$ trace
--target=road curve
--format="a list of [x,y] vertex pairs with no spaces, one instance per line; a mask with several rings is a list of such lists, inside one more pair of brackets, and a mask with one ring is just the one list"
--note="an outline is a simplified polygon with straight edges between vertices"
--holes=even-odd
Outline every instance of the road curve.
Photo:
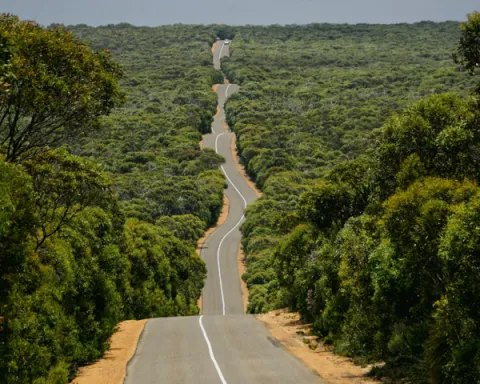
[[[203,146],[214,149],[227,160],[222,168],[228,182],[226,193],[231,203],[227,220],[207,240],[200,254],[207,264],[208,272],[202,296],[202,316],[152,319],[148,321],[134,355],[127,368],[126,384],[189,383],[203,384],[220,383],[224,384],[249,383],[321,383],[320,378],[289,353],[270,336],[265,326],[252,316],[244,314],[237,259],[241,236],[239,227],[243,221],[244,207],[256,200],[256,195],[240,174],[232,158],[231,146],[232,134],[225,125],[224,103],[230,95],[238,90],[238,86],[223,84],[217,88],[220,111],[212,123],[212,133],[204,137]],[[229,47],[220,41],[213,54],[215,68],[220,70],[220,58],[229,54]]]

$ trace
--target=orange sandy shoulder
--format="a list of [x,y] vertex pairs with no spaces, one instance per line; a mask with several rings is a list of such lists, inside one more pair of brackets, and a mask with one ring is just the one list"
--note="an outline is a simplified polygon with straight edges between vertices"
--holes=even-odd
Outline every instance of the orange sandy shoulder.
[[249,186],[255,193],[258,199],[259,198],[263,196],[262,192],[258,189],[254,183],[248,176],[245,169],[244,168],[240,162],[239,157],[237,152],[236,141],[236,135],[233,135],[231,146],[232,156],[238,170],[241,175],[247,183]]
[[[237,256],[237,262],[240,281],[242,296],[243,307],[245,312],[247,311],[248,303],[249,291],[247,286],[245,282],[242,278],[247,269],[246,265],[246,261],[243,248],[240,244]],[[245,181],[254,192],[258,198],[262,197],[262,192],[256,187],[255,183],[251,180],[247,174],[245,169],[241,164],[239,158],[236,145],[236,135],[233,135],[232,138],[231,147],[232,157],[239,173],[243,177]],[[226,125],[226,129],[229,129],[228,125]]]
[[124,321],[119,323],[117,332],[112,336],[109,350],[105,354],[103,358],[91,365],[81,368],[77,378],[73,380],[72,384],[122,384],[126,375],[126,370],[127,364],[135,352],[138,341],[146,323],[146,319],[139,321]]
[[198,240],[197,244],[197,248],[196,251],[197,255],[200,255],[201,249],[202,248],[204,243],[211,234],[220,226],[225,223],[226,220],[228,216],[229,210],[229,200],[225,194],[223,196],[223,204],[221,212],[216,224],[214,227],[210,227],[202,238]]
[[298,313],[292,313],[283,309],[256,316],[257,319],[265,323],[270,332],[288,351],[301,360],[311,369],[318,373],[327,382],[333,384],[365,384],[380,383],[381,381],[365,376],[370,370],[372,366],[361,367],[356,365],[348,358],[339,356],[330,351],[328,347],[316,342],[316,337],[309,335],[310,329],[310,325],[300,321],[300,317]]
[[248,303],[249,291],[247,286],[245,282],[242,278],[243,275],[246,271],[246,261],[242,245],[240,245],[238,250],[237,259],[239,275],[240,282],[242,295],[242,299],[244,311],[245,312],[247,311]]

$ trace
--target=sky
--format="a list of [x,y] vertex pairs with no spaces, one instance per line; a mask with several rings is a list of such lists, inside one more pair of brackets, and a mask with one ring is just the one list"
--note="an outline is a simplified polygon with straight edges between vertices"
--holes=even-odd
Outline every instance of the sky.
[[0,0],[0,12],[13,13],[24,19],[35,20],[41,24],[62,23],[68,25],[82,23],[95,26],[125,22],[139,26],[154,26],[177,23],[192,24],[208,24],[213,23],[233,25],[256,24],[264,25],[273,24],[302,24],[314,22],[349,23],[390,23],[413,22],[427,20],[437,21],[456,20],[465,20],[467,13],[480,9],[480,0],[222,0],[69,0]]

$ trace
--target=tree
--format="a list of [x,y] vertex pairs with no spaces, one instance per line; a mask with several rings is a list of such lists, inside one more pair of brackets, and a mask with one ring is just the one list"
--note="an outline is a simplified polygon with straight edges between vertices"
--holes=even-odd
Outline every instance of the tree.
[[195,246],[199,238],[202,237],[205,232],[206,223],[194,215],[190,214],[183,215],[163,216],[158,220],[156,221],[156,225],[165,229],[170,232],[176,237]]
[[446,293],[435,305],[434,325],[427,346],[427,358],[432,372],[444,382],[467,383],[478,382],[480,362],[480,329],[478,325],[480,321],[480,281],[479,277],[480,267],[480,234],[478,230],[480,223],[480,197],[478,193],[465,203],[457,205],[453,211],[443,232],[439,248],[439,255],[444,263],[442,278],[447,287]]
[[37,249],[44,243],[46,239],[58,232],[64,225],[68,223],[80,212],[89,206],[109,206],[112,200],[111,192],[109,188],[109,181],[98,166],[89,161],[70,155],[65,150],[55,150],[39,154],[32,159],[25,162],[24,166],[33,179],[33,186],[36,193],[35,201],[41,229],[36,235],[37,241]]
[[353,195],[350,190],[341,184],[336,184],[323,181],[318,181],[313,188],[302,195],[300,200],[299,207],[300,214],[305,220],[314,224],[321,229],[326,229],[332,225],[336,220],[343,222],[349,218],[353,213],[352,209]]
[[189,247],[161,228],[135,219],[128,219],[125,224],[123,236],[124,240],[124,248],[123,252],[127,255],[131,265],[131,285],[133,289],[130,313],[137,318],[183,315],[192,315],[197,313],[196,301],[200,294],[206,272],[205,264],[195,253],[193,247]]
[[467,16],[467,22],[462,23],[460,27],[461,33],[460,41],[457,49],[457,53],[453,56],[456,62],[465,65],[466,69],[472,74],[480,67],[480,12],[473,12]]
[[34,233],[37,220],[35,213],[33,187],[32,189],[31,180],[26,173],[17,166],[7,163],[3,160],[0,160],[0,317],[2,313],[1,308],[6,296],[5,292],[8,286],[7,280],[10,275],[18,271],[21,267],[31,248],[31,242]]
[[13,55],[12,52],[11,42],[8,36],[2,35],[0,37],[0,94],[5,93],[11,85],[5,82],[6,78],[11,76],[10,67],[11,66],[10,61]]
[[[470,14],[469,13],[467,22],[461,23],[461,37],[457,49],[457,51],[454,55],[454,61],[465,66],[468,72],[473,76],[480,67],[480,12],[474,12]],[[475,89],[476,94],[480,94],[480,83],[478,83]]]
[[381,195],[383,199],[394,192],[395,188],[399,186],[405,187],[416,178],[428,175],[450,178],[463,178],[478,179],[479,157],[478,143],[480,139],[480,128],[478,122],[478,109],[475,100],[465,101],[457,95],[451,93],[431,96],[416,103],[400,114],[392,116],[378,133],[376,144],[376,149],[373,156],[376,160],[376,181],[381,187]]
[[298,300],[301,292],[302,279],[298,278],[297,273],[305,264],[309,256],[313,245],[312,237],[312,228],[305,224],[301,224],[294,229],[290,235],[279,243],[274,255],[274,261],[277,274],[280,285],[286,287],[289,293],[289,306],[293,309],[297,309],[297,305],[303,306],[302,301]]
[[111,60],[108,51],[94,52],[61,26],[56,26],[51,30],[47,30],[32,22],[20,21],[16,16],[0,15],[0,45],[10,44],[12,55],[2,54],[0,58],[0,67],[8,66],[8,70],[4,75],[3,90],[0,94],[0,150],[5,153],[7,161],[19,161],[46,147],[53,147],[70,142],[97,128],[98,117],[105,115],[122,102],[124,95],[117,82],[123,75],[121,68]]
[[[0,110],[5,118],[0,127],[0,141],[6,140],[0,151],[6,154],[11,134],[8,125],[18,104],[21,114],[16,125],[22,147],[6,161],[0,156],[0,383],[67,383],[73,379],[79,367],[97,360],[102,356],[118,321],[135,317],[193,315],[198,313],[197,303],[206,273],[205,264],[195,253],[195,243],[207,224],[216,222],[223,200],[224,176],[216,169],[223,159],[211,150],[199,151],[200,131],[209,131],[217,99],[210,86],[223,76],[211,67],[210,43],[215,39],[216,27],[176,26],[156,28],[135,28],[126,24],[104,28],[68,27],[76,37],[103,51],[97,55],[59,26],[50,26],[47,31],[32,23],[24,23],[4,14],[0,28]],[[97,119],[122,98],[116,81],[122,75],[116,72],[105,47],[111,50],[133,76],[121,84],[129,96],[129,103],[98,121],[99,130],[84,136],[97,126]],[[49,131],[47,113],[58,122],[58,130]],[[104,169],[113,177],[115,185],[111,187]],[[125,224],[125,216],[134,216],[150,223],[129,219]],[[33,120],[32,131],[22,131]],[[187,215],[165,217],[165,213]],[[117,206],[116,194],[122,199]]]

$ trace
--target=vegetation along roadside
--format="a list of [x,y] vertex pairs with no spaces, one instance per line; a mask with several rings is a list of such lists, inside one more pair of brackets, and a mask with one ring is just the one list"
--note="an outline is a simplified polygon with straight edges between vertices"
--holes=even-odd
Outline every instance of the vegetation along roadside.
[[[305,320],[313,324],[313,332],[338,352],[360,363],[385,362],[372,374],[415,383],[471,383],[480,381],[480,324],[478,251],[480,247],[478,232],[479,107],[478,78],[472,77],[479,67],[480,13],[472,13],[465,24],[424,22],[411,25],[327,25],[252,27],[235,28],[230,58],[225,59],[223,65],[229,80],[241,85],[241,91],[229,99],[226,109],[228,122],[237,135],[237,145],[246,170],[263,192],[263,197],[247,209],[242,229],[247,268],[244,278],[249,288],[249,312],[259,313],[285,307],[299,312]],[[456,51],[455,64],[451,55]]]
[[241,91],[230,98],[226,108],[228,123],[237,135],[237,149],[245,169],[263,196],[247,210],[242,230],[247,269],[243,276],[249,288],[249,313],[259,313],[286,306],[312,324],[312,332],[339,353],[365,364],[382,361],[371,374],[416,383],[472,383],[480,381],[480,334],[479,195],[480,85],[475,75],[480,64],[480,13],[472,13],[466,23],[419,23],[411,25],[330,25],[239,27],[174,25],[155,28],[136,27],[126,24],[98,27],[53,25],[47,28],[3,14],[0,20],[0,383],[67,383],[80,367],[101,358],[117,325],[121,320],[198,314],[197,304],[207,270],[194,249],[207,228],[216,223],[223,205],[224,179],[218,167],[224,160],[212,150],[199,148],[202,133],[208,132],[217,107],[212,85],[225,80],[211,65],[211,47],[217,35],[234,39],[222,66],[228,80],[241,85]]
[[223,204],[224,179],[217,167],[224,160],[212,151],[199,149],[201,134],[207,131],[216,108],[216,97],[211,91],[211,85],[224,79],[211,68],[210,47],[216,36],[215,27],[176,26],[156,28],[137,28],[125,24],[94,28],[81,25],[66,28],[54,25],[46,29],[32,22],[23,22],[11,15],[2,15],[0,25],[2,52],[0,59],[0,131],[2,159],[0,165],[1,208],[0,243],[0,383],[65,383],[75,376],[78,368],[101,357],[116,326],[121,320],[198,314],[197,304],[205,276],[205,265],[195,252],[197,242],[207,227],[216,222]]

